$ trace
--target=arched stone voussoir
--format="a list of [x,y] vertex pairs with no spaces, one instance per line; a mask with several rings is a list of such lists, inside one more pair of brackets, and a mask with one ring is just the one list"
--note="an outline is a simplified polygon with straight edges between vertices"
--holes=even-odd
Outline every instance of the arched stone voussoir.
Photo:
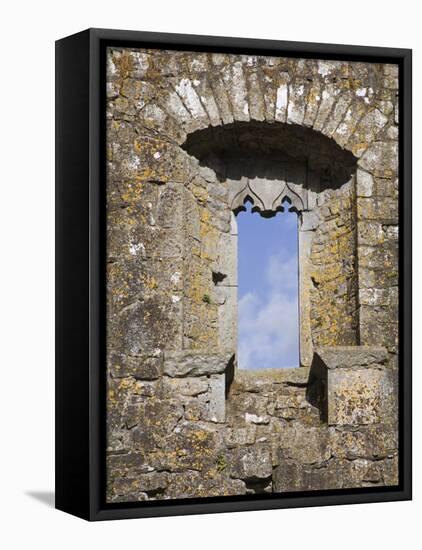
[[315,121],[318,113],[319,107],[321,100],[323,85],[320,81],[316,79],[310,82],[308,87],[308,91],[306,99],[306,109],[303,124],[308,127],[313,127]]
[[313,129],[316,131],[322,132],[324,126],[329,118],[334,106],[341,91],[337,85],[333,84],[327,84],[323,89],[321,93],[321,97],[319,105],[318,112],[313,125]]
[[[258,56],[242,56],[243,70],[245,76],[248,93],[248,107],[250,120],[261,121],[266,120],[266,115],[268,100],[265,96],[265,92],[269,87],[265,86],[263,80],[263,75],[260,66]],[[274,118],[274,112],[272,115],[272,121]],[[272,93],[272,97],[274,97],[274,93]]]
[[231,105],[233,117],[235,121],[250,121],[250,112],[245,72],[241,61],[237,60],[230,64],[223,67],[221,70],[222,79],[225,85]]
[[287,123],[301,125],[303,125],[306,109],[309,84],[305,81],[299,80],[289,85],[288,93],[287,116]]
[[[339,82],[330,82],[324,86],[320,94],[315,97],[315,90],[308,94],[307,116],[305,118],[305,124],[326,136],[333,139],[340,147],[351,152],[355,157],[359,158],[373,140],[377,138],[379,132],[387,122],[385,114],[373,105],[373,89],[370,95],[366,88],[356,90],[351,88],[350,80],[343,80]],[[313,111],[318,110],[313,122],[310,124],[309,113],[313,104]],[[316,109],[314,104],[318,104]]]
[[364,116],[367,111],[367,107],[363,102],[352,100],[352,101],[347,109],[343,118],[332,135],[332,139],[341,147],[352,152],[353,146],[350,142],[350,140],[357,126],[360,119]]
[[217,126],[222,124],[222,118],[218,104],[211,85],[210,79],[207,73],[203,73],[195,76],[191,81],[195,92],[200,101],[209,121],[212,126]]
[[175,122],[177,126],[187,134],[191,133],[204,127],[208,126],[210,122],[200,102],[198,97],[191,84],[190,80],[181,78],[183,79],[173,81],[165,90],[162,94],[160,103],[166,112]]
[[346,89],[339,94],[330,114],[328,116],[322,129],[322,133],[327,137],[331,138],[342,121],[352,102],[354,98],[353,93],[349,90]]
[[[177,94],[186,110],[190,115],[194,122],[194,126],[202,127],[209,124],[211,122],[207,112],[196,89],[196,80],[193,81],[187,77],[170,79],[171,86]],[[189,120],[190,124],[193,123]]]

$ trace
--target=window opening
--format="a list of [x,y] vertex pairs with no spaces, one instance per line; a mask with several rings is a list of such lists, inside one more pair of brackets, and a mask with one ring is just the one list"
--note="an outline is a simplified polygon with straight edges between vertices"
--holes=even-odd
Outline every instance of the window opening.
[[238,235],[238,366],[242,369],[285,368],[299,366],[299,314],[298,281],[298,226],[297,213],[291,209],[288,199],[284,199],[282,212],[277,212],[272,218],[264,218],[257,212],[251,212],[250,204],[246,204],[246,212],[239,212],[237,216]]

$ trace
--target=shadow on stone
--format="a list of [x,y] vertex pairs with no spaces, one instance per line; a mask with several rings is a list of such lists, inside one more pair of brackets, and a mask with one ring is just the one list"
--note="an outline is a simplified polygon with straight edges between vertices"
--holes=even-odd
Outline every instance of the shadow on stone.
[[237,355],[233,354],[230,359],[228,363],[227,367],[225,371],[225,395],[226,399],[227,399],[230,389],[232,383],[234,379],[235,370],[236,356]]
[[[216,127],[210,127],[190,133],[182,147],[187,153],[198,159],[201,165],[213,169],[220,181],[238,180],[244,177],[251,178],[262,178],[278,180],[285,179],[285,163],[307,164],[309,170],[318,175],[325,188],[337,188],[349,181],[357,166],[357,160],[352,153],[341,148],[335,141],[312,129],[292,124],[256,122],[238,122]],[[307,182],[312,190],[312,177]]]
[[320,417],[320,421],[324,423],[328,422],[328,408],[327,395],[326,372],[325,366],[317,354],[314,353],[309,375],[306,393],[306,398],[308,402],[319,410]]

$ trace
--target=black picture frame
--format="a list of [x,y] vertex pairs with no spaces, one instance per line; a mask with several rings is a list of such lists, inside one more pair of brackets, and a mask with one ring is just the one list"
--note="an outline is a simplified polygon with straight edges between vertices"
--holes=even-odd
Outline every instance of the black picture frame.
[[[412,50],[402,49],[159,33],[97,29],[89,29],[56,42],[56,508],[88,520],[100,520],[316,506],[406,500],[412,497],[411,321],[411,256]],[[399,64],[400,114],[399,165],[400,175],[399,214],[400,233],[399,240],[399,329],[400,346],[399,415],[399,486],[262,495],[113,504],[105,504],[105,335],[105,209],[104,205],[105,169],[104,86],[105,80],[105,48],[112,45],[199,51],[207,51],[389,63]]]

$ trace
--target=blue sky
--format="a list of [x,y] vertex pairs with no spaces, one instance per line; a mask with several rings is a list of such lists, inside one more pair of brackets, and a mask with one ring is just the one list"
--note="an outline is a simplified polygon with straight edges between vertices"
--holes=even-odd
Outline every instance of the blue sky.
[[296,213],[288,212],[286,203],[285,212],[279,213],[273,218],[263,218],[257,213],[251,213],[249,204],[248,211],[239,213],[237,217],[238,229],[238,303],[239,307],[238,330],[238,358],[239,368],[246,369],[299,367],[298,319],[298,263],[297,254],[298,248],[297,217]]

